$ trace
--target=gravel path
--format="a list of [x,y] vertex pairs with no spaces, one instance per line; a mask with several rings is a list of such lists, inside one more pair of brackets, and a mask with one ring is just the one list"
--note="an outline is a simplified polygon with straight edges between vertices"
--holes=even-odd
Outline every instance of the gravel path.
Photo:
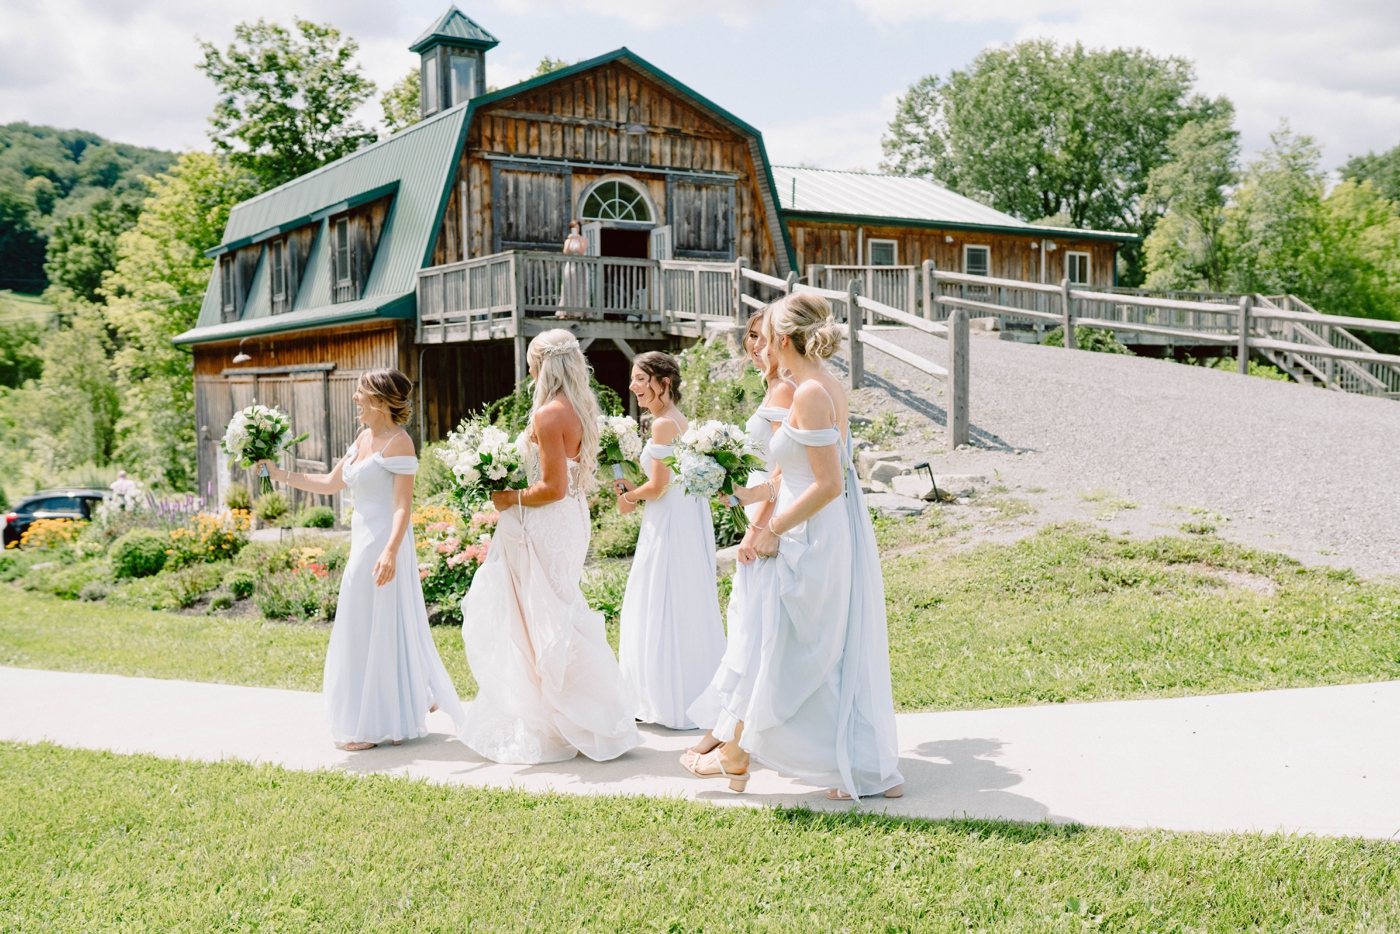
[[[855,395],[853,411],[869,414],[892,407],[901,412],[904,435],[885,446],[929,456],[937,473],[984,474],[997,479],[1035,511],[989,535],[1015,536],[1047,522],[1074,519],[1096,521],[1113,531],[1151,535],[1177,532],[1186,522],[1214,525],[1225,538],[1290,554],[1305,562],[1348,567],[1365,576],[1400,574],[1400,403],[1146,358],[1081,352],[974,336],[970,347],[972,450],[945,451],[942,383],[867,347],[868,387]],[[946,342],[921,332],[883,327],[880,335],[939,363],[947,362]]]

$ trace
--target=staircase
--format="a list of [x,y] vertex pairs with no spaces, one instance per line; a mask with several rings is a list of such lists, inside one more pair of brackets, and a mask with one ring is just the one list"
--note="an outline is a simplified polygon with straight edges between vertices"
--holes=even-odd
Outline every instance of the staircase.
[[[1400,367],[1392,363],[1339,359],[1308,354],[1305,349],[1282,351],[1274,349],[1257,349],[1259,354],[1298,382],[1351,392],[1400,399]],[[1304,313],[1318,317],[1316,322],[1285,321],[1276,319],[1254,319],[1255,328],[1264,336],[1296,343],[1302,348],[1309,346],[1330,347],[1362,353],[1373,353],[1374,349],[1342,327],[1329,323],[1327,317],[1293,295],[1269,296],[1255,294],[1256,307]]]

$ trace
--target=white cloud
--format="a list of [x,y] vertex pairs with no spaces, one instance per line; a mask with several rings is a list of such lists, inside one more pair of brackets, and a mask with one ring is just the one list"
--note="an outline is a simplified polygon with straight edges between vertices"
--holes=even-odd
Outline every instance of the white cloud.
[[1043,36],[1095,46],[1142,46],[1157,54],[1176,54],[1195,60],[1201,90],[1213,96],[1223,94],[1234,100],[1247,149],[1263,146],[1280,119],[1288,118],[1295,130],[1315,136],[1326,146],[1325,161],[1332,166],[1354,153],[1390,148],[1400,141],[1400,5],[1391,0],[1296,0],[1272,3],[1261,0],[1124,0],[1112,4],[1086,0],[991,0],[971,4],[955,0],[849,0],[855,6],[879,22],[896,25],[931,19],[964,23],[1005,23],[1012,27],[1016,39]]
[[772,163],[783,165],[803,164],[829,169],[877,171],[882,157],[880,139],[894,115],[898,93],[884,95],[877,108],[833,114],[779,122],[762,128],[765,146]]
[[[616,19],[634,28],[652,30],[692,21],[699,18],[716,18],[729,25],[740,26],[748,25],[754,16],[765,8],[778,6],[781,0],[709,0],[701,4],[690,0],[575,0],[568,8],[569,13],[584,12]],[[497,7],[516,14],[548,15],[562,10],[558,0],[497,0]]]

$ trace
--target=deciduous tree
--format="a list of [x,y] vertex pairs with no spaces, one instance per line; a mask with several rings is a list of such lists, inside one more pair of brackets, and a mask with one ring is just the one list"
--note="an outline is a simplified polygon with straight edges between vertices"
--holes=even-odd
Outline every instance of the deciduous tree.
[[421,83],[420,70],[415,67],[383,94],[380,99],[386,130],[391,134],[421,121]]
[[210,137],[218,150],[228,154],[234,165],[252,172],[265,187],[272,187],[302,175],[374,141],[378,135],[352,118],[357,109],[373,95],[376,86],[362,75],[354,57],[359,45],[333,27],[295,18],[295,33],[273,22],[240,23],[235,29],[235,42],[222,54],[211,42],[201,42],[204,60],[198,67],[218,86],[219,100],[210,119]]
[[1223,243],[1228,193],[1238,179],[1238,134],[1232,124],[1232,110],[1227,104],[1211,119],[1186,123],[1167,142],[1171,160],[1149,172],[1146,200],[1150,210],[1163,214],[1146,240],[1147,286],[1156,288],[1221,290],[1224,286],[1227,263]]

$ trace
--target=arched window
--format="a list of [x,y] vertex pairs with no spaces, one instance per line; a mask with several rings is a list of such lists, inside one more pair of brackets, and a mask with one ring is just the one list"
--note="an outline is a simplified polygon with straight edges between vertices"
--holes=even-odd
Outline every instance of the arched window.
[[581,215],[585,221],[621,221],[650,223],[653,219],[646,199],[640,190],[626,182],[615,180],[605,181],[593,188],[584,200]]

